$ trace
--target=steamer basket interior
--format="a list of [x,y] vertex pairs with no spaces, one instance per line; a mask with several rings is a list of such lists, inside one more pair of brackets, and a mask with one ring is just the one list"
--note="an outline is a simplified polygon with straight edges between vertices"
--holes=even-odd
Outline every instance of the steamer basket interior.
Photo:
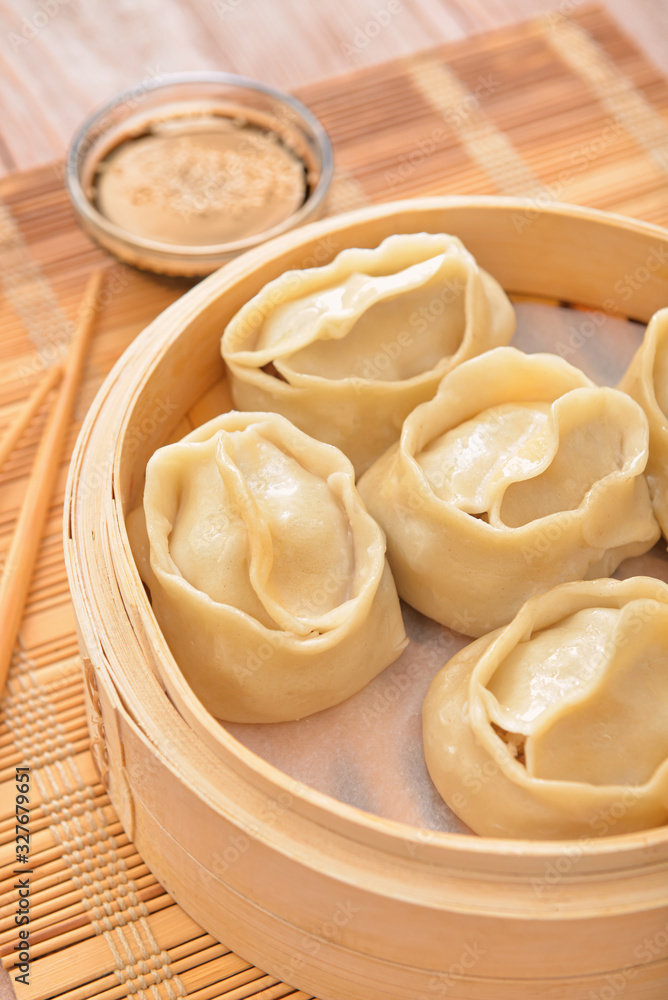
[[[538,212],[530,202],[497,198],[431,198],[378,206],[315,223],[245,254],[202,282],[157,318],[120,360],[97,397],[81,433],[70,472],[66,502],[66,555],[87,678],[89,723],[114,805],[147,864],[191,917],[241,955],[281,979],[324,1000],[412,1000],[444,993],[458,1000],[534,1000],[538,996],[582,1000],[601,995],[611,976],[624,976],[624,996],[634,1000],[665,1000],[668,983],[668,947],[659,944],[648,960],[637,952],[644,939],[657,940],[668,925],[668,828],[579,842],[500,841],[424,830],[373,816],[298,783],[244,747],[208,714],[183,679],[156,624],[130,552],[124,518],[140,501],[146,462],[155,449],[232,406],[218,341],[227,320],[267,282],[290,268],[325,263],[346,246],[372,247],[393,232],[453,232],[509,293],[575,303],[643,322],[668,302],[668,233],[657,227],[591,210],[555,205]],[[614,285],[641,270],[621,299]]]

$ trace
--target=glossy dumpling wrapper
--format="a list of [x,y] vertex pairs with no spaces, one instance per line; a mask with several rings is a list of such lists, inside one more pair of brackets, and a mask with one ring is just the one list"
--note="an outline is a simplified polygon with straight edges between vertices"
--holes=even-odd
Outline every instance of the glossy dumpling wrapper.
[[235,722],[291,721],[334,705],[355,693],[398,657],[407,643],[397,594],[386,559],[383,533],[364,508],[355,488],[353,468],[341,452],[300,432],[280,415],[232,412],[210,421],[179,442],[159,449],[148,462],[143,507],[129,516],[128,529],[142,578],[150,588],[154,613],[178,665],[199,698],[216,717]]
[[664,538],[668,541],[668,307],[656,313],[648,325],[642,343],[620,383],[618,388],[626,392],[641,405],[648,419],[650,439],[649,458],[646,473],[654,506],[655,515],[661,527]]
[[388,557],[400,596],[422,613],[459,632],[477,637],[509,621],[526,599],[565,581],[611,575],[623,559],[645,553],[660,537],[644,473],[648,452],[648,425],[641,408],[623,392],[594,386],[582,372],[552,354],[527,355],[506,346],[464,363],[444,378],[434,399],[417,408],[405,421],[400,441],[373,465],[357,484],[364,501],[387,535]]
[[457,238],[442,234],[391,235],[375,249],[345,249],[324,267],[289,271],[269,283],[234,316],[223,333],[221,348],[231,376],[232,397],[237,408],[280,412],[306,432],[345,451],[359,475],[398,438],[403,420],[418,404],[432,397],[442,376],[465,359],[510,341],[515,327],[514,310],[499,283],[482,269]]
[[495,837],[552,839],[603,836],[646,829],[668,823],[668,585],[650,577],[636,577],[625,581],[607,580],[564,584],[527,602],[510,624],[474,642],[453,657],[434,678],[423,705],[423,734],[426,762],[433,781],[444,800],[478,834]]

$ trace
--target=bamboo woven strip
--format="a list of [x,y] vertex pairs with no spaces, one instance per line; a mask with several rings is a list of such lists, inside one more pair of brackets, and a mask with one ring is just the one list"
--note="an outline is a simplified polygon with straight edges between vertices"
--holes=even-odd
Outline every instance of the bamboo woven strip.
[[[338,211],[365,203],[422,194],[523,193],[533,198],[536,212],[553,200],[571,200],[668,225],[668,179],[664,156],[668,134],[668,84],[599,9],[579,7],[572,21],[554,17],[472,38],[405,60],[374,67],[300,88],[298,94],[322,120],[333,140],[338,171],[330,209]],[[0,716],[0,931],[6,967],[14,961],[12,950],[15,869],[13,768],[17,763],[31,765],[31,896],[33,903],[31,985],[15,984],[18,1000],[120,1000],[132,991],[152,1000],[188,996],[195,1000],[308,999],[244,962],[201,930],[155,881],[121,827],[92,763],[85,726],[83,685],[62,556],[60,517],[66,470],[63,462],[34,574]],[[31,393],[59,337],[70,330],[88,273],[109,260],[77,228],[62,186],[61,171],[49,167],[9,178],[0,185],[0,272],[9,261],[15,287],[5,287],[0,342],[0,428]],[[146,324],[189,286],[185,281],[152,277],[113,263],[67,446],[71,448],[88,404],[117,357]],[[39,415],[0,474],[0,561],[7,549],[41,430]],[[204,399],[189,414],[193,425],[208,417],[211,401]],[[153,970],[142,988],[141,968]],[[39,291],[32,304],[27,289]]]
[[62,367],[58,365],[46,371],[44,375],[27,401],[5,431],[0,443],[0,470],[5,463],[10,454],[15,450],[17,444],[34,418],[49,393],[62,377]]

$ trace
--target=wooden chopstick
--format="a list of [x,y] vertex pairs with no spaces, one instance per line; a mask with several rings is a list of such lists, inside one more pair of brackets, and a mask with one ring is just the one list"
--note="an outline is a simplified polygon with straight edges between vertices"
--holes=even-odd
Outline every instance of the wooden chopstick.
[[61,379],[63,374],[63,364],[57,364],[46,371],[42,378],[5,433],[0,443],[0,470],[25,430],[37,412],[50,391],[54,388]]
[[59,392],[40,443],[26,493],[0,581],[0,694],[4,687],[42,533],[59,469],[65,437],[68,429],[94,322],[99,293],[104,274],[104,269],[93,272],[87,283],[77,325],[71,341]]

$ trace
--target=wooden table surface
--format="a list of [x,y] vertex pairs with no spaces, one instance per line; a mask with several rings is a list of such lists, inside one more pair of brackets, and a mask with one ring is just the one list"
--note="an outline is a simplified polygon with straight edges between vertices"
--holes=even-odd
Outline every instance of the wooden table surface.
[[[157,73],[202,69],[216,69],[244,74],[287,88],[461,38],[552,10],[573,14],[584,0],[257,0],[0,0],[0,176],[62,157],[74,131],[87,112],[119,91]],[[668,0],[605,0],[603,4],[647,56],[664,69],[668,64]]]

